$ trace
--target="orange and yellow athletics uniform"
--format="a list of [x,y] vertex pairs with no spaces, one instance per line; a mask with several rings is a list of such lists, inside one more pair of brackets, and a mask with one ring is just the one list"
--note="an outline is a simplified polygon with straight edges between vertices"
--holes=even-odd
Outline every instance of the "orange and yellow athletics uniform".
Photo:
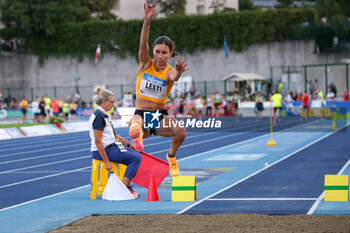
[[170,85],[165,81],[166,77],[166,74],[170,67],[169,65],[163,70],[159,72],[156,71],[154,64],[154,60],[152,60],[152,65],[143,72],[138,75],[137,76],[136,91],[136,95],[144,99],[158,103],[166,103],[172,89],[172,85]]

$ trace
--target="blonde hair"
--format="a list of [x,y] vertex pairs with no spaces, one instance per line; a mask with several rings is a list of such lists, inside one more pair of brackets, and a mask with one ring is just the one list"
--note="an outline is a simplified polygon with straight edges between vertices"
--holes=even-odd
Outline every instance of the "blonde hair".
[[101,105],[103,100],[107,101],[107,99],[108,101],[110,96],[114,96],[113,92],[110,91],[105,88],[106,87],[101,86],[97,86],[94,91],[94,95],[95,94],[97,95],[95,99],[95,103],[98,105]]

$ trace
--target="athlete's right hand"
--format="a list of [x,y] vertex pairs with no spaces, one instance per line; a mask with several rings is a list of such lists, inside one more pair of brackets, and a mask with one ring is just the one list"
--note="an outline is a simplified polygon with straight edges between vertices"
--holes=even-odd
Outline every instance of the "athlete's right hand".
[[144,19],[147,20],[151,20],[154,14],[155,10],[155,5],[154,3],[152,4],[144,4]]

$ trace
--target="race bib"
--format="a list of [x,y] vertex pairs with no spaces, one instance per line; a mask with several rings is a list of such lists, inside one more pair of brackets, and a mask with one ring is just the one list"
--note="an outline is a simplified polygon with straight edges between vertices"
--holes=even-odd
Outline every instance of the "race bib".
[[157,77],[144,73],[140,86],[140,94],[146,97],[149,97],[155,99],[166,99],[167,87],[165,80],[163,80]]

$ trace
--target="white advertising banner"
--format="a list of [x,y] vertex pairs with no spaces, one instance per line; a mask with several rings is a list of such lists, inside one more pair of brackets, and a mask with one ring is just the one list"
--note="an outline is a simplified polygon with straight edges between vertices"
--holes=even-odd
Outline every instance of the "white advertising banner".
[[9,139],[12,137],[9,135],[8,134],[5,130],[6,129],[0,129],[0,140],[5,139]]
[[50,130],[44,125],[34,125],[36,126],[32,126],[20,127],[23,132],[28,136],[34,136],[49,135],[51,134]]

